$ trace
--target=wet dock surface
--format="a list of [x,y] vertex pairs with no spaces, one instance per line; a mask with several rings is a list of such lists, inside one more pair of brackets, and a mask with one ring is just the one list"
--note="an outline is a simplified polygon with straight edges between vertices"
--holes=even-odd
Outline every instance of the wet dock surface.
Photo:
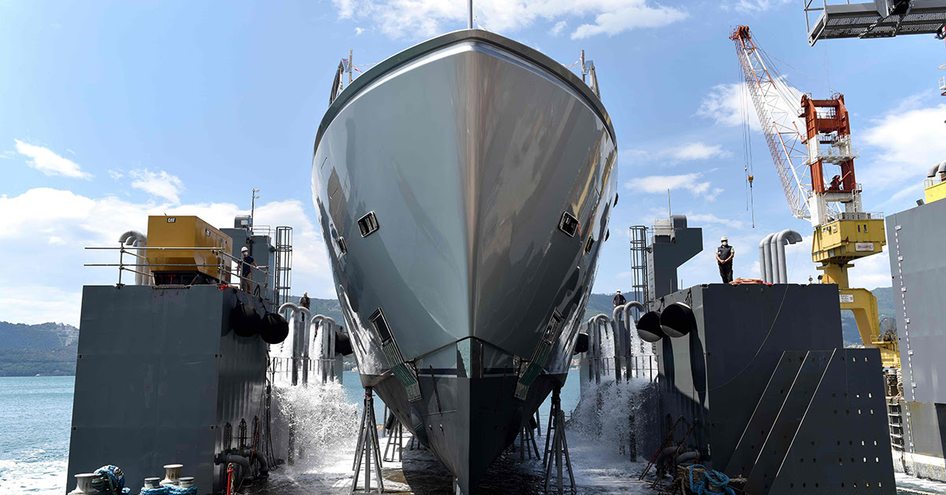
[[[568,432],[578,495],[623,494],[631,495],[642,494],[657,495],[670,492],[651,488],[651,481],[640,481],[636,478],[645,466],[642,462],[632,463],[625,457],[609,450],[576,432]],[[240,492],[252,495],[347,494],[351,491],[353,447],[343,448],[327,453],[316,465],[300,466],[283,466],[264,483]],[[424,449],[409,449],[409,436],[405,436],[401,462],[393,461],[383,462],[384,494],[453,495],[451,475],[432,453]],[[547,493],[544,488],[544,474],[542,460],[528,457],[521,461],[518,450],[509,450],[494,462],[484,480],[474,493],[478,495],[516,494],[533,495],[556,492],[554,484]],[[917,478],[897,473],[898,495],[929,495],[946,493],[946,484]],[[544,438],[536,438],[540,452]],[[387,439],[381,437],[382,453]],[[372,488],[377,486],[372,472]],[[568,494],[568,479],[566,473],[565,487]]]
[[[637,475],[645,466],[640,463],[630,463],[628,459],[615,453],[601,452],[601,447],[570,432],[569,441],[578,494],[657,494],[649,488],[649,483],[637,481]],[[263,485],[251,488],[248,493],[257,495],[346,494],[350,492],[352,479],[351,464],[354,453],[352,448],[345,457],[338,455],[335,461],[314,469],[294,466],[283,467]],[[408,449],[409,437],[405,437],[401,462],[383,462],[384,494],[453,494],[451,475],[430,451],[422,449]],[[488,495],[517,493],[529,495],[545,493],[543,464],[540,459],[525,457],[521,462],[519,450],[509,450],[495,461],[474,493]],[[536,439],[540,453],[544,442],[543,437]],[[568,478],[566,473],[564,483],[568,494]],[[381,438],[381,448],[383,452],[386,439]],[[372,487],[376,486],[372,472]],[[555,493],[551,485],[549,493]],[[555,483],[554,474],[551,483]]]

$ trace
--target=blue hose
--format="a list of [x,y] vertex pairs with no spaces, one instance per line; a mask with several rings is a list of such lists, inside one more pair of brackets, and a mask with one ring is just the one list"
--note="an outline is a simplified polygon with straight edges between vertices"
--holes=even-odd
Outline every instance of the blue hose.
[[143,488],[140,493],[140,495],[168,495],[168,489],[166,486],[162,486],[159,488]]
[[197,495],[199,489],[195,486],[184,488],[176,486],[168,486],[168,495]]
[[[728,486],[730,479],[728,476],[721,472],[706,468],[704,465],[689,465],[688,470],[690,489],[695,495],[714,494],[722,494],[735,495],[734,490]],[[702,479],[697,482],[694,479],[694,469],[699,468],[704,469]]]

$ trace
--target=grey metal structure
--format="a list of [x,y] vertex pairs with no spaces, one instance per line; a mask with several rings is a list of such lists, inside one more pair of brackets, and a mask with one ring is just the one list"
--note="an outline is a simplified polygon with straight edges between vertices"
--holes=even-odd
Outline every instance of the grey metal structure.
[[647,257],[648,245],[648,240],[647,227],[643,225],[638,225],[629,227],[630,245],[631,271],[632,276],[631,297],[643,301],[650,301],[649,293]]
[[648,272],[648,292],[649,298],[644,301],[648,303],[655,299],[677,291],[678,285],[677,269],[687,261],[701,252],[703,248],[702,229],[697,227],[688,227],[686,216],[682,215],[673,215],[670,219],[656,223],[653,230],[653,239],[647,251],[646,264]]
[[814,45],[818,40],[825,39],[854,38],[884,38],[912,34],[941,34],[946,23],[946,0],[880,0],[852,3],[848,0],[805,0],[805,12],[810,45]]
[[895,493],[879,353],[876,349],[842,349],[838,289],[833,285],[743,285],[713,284],[694,287],[662,297],[650,307],[658,313],[666,335],[657,343],[659,368],[659,409],[664,418],[660,438],[665,437],[678,417],[693,427],[685,443],[701,452],[703,462],[730,475],[741,475],[748,480],[747,493],[762,494],[819,493]]
[[939,200],[888,216],[886,222],[893,290],[897,311],[897,324],[902,367],[902,385],[903,453],[904,468],[909,472],[946,481],[946,461],[946,386],[942,379],[946,374],[946,330],[942,310],[946,305],[946,259],[942,254],[942,239],[946,239],[946,201]]
[[[259,288],[259,294],[270,306],[275,307],[278,296],[277,291],[276,268],[276,255],[277,251],[269,235],[255,233],[252,229],[240,228],[224,228],[220,231],[232,238],[232,256],[236,259],[241,259],[241,248],[245,246],[249,248],[249,253],[254,259],[257,266],[262,267],[258,270],[252,270],[251,275],[255,286]],[[291,255],[285,259],[284,267],[291,266]],[[291,254],[291,243],[287,248]],[[289,271],[284,271],[287,277]],[[288,240],[291,242],[291,235]]]
[[433,450],[456,477],[458,491],[469,494],[492,461],[514,438],[555,384],[564,381],[586,302],[615,194],[616,146],[610,118],[595,93],[565,67],[527,46],[482,30],[464,30],[429,40],[385,60],[354,80],[331,104],[319,126],[313,158],[313,192],[338,291],[364,386],[372,386],[405,426]]
[[250,425],[265,419],[267,346],[259,336],[240,337],[230,330],[229,313],[239,300],[262,313],[264,309],[258,299],[235,289],[221,289],[214,285],[186,286],[85,286],[83,292],[68,472],[68,478],[110,463],[120,466],[133,489],[144,477],[160,475],[164,464],[183,463],[186,475],[194,476],[203,495],[222,487],[221,476],[226,466],[214,465],[214,456],[226,450],[225,433],[229,424],[233,447],[237,447],[238,426],[243,419]]

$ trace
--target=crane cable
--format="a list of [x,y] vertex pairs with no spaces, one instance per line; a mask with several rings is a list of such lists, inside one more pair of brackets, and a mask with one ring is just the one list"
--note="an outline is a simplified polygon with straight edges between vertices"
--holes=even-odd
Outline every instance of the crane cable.
[[737,64],[737,70],[738,74],[737,81],[743,81],[739,83],[740,98],[742,114],[742,128],[743,150],[746,202],[746,208],[750,213],[752,228],[755,228],[753,190],[754,174],[752,166],[751,131],[749,121],[749,104],[747,96],[748,88],[747,84],[744,82],[743,77],[741,64]]

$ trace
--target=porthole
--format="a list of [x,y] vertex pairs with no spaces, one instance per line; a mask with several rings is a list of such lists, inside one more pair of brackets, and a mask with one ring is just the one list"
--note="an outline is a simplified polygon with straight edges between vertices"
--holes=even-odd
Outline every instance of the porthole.
[[377,231],[379,228],[379,223],[375,213],[372,211],[363,216],[357,221],[362,237],[366,237]]
[[567,211],[562,213],[558,227],[560,231],[571,237],[575,237],[578,229],[579,224],[577,218],[573,215]]

